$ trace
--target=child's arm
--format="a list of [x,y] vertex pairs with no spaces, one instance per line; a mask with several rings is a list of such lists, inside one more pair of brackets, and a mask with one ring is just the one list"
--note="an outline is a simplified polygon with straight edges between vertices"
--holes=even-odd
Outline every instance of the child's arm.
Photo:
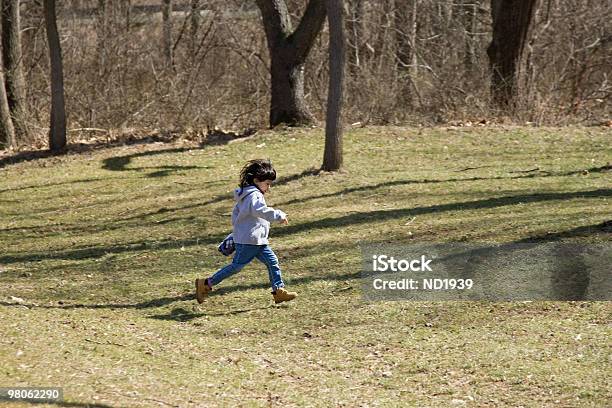
[[270,222],[281,222],[287,219],[287,215],[283,211],[274,209],[270,207],[268,207],[262,197],[257,194],[253,194],[251,210],[253,215],[264,219]]

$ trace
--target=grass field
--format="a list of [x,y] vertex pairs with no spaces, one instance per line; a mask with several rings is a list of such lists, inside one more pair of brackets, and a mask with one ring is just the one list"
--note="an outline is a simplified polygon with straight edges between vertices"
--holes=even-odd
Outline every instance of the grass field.
[[[345,135],[345,171],[318,174],[323,152],[323,132],[319,129],[259,133],[248,139],[224,145],[155,144],[126,146],[14,164],[0,169],[0,387],[21,386],[63,387],[65,401],[50,406],[81,407],[253,406],[584,407],[612,406],[610,302],[364,302],[360,290],[361,242],[522,242],[531,239],[601,242],[610,240],[612,133],[605,128],[450,128],[416,129],[386,127],[348,130]],[[296,302],[274,306],[263,265],[255,263],[220,285],[202,306],[194,301],[193,280],[213,272],[227,261],[215,248],[230,229],[231,195],[242,163],[256,157],[271,157],[280,177],[266,201],[289,214],[290,226],[273,226],[271,238],[289,288],[300,293]]]

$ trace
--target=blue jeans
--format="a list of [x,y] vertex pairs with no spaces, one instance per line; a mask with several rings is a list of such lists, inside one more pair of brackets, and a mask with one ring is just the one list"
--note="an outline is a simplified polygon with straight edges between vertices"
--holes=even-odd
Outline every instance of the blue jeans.
[[209,284],[213,286],[218,284],[225,279],[238,272],[242,269],[255,258],[265,264],[268,270],[269,278],[273,290],[284,286],[277,257],[271,248],[267,245],[259,245],[241,244],[235,243],[236,249],[232,263],[218,270],[209,280]]

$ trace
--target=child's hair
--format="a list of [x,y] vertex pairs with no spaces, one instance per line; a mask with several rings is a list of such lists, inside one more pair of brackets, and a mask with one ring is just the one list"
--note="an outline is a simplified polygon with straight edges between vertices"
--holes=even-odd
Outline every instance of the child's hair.
[[247,162],[242,169],[240,173],[240,182],[239,186],[243,188],[254,184],[254,179],[258,179],[260,181],[270,180],[274,181],[276,178],[276,172],[269,160],[263,159],[255,159]]

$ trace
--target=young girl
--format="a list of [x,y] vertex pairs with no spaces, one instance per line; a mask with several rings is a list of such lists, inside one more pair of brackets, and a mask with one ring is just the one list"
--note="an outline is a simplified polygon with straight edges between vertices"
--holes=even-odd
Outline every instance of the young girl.
[[289,292],[285,289],[276,255],[268,245],[268,235],[271,222],[279,222],[283,224],[288,224],[287,216],[284,212],[268,207],[265,202],[264,196],[269,190],[272,183],[276,178],[276,172],[269,160],[250,160],[242,169],[240,175],[240,186],[234,192],[235,205],[232,212],[233,238],[235,245],[235,252],[232,263],[222,268],[209,278],[195,280],[196,296],[198,303],[202,303],[213,287],[230,276],[238,272],[255,258],[265,264],[268,270],[273,296],[275,303],[279,303],[292,300],[298,295],[294,292]]

